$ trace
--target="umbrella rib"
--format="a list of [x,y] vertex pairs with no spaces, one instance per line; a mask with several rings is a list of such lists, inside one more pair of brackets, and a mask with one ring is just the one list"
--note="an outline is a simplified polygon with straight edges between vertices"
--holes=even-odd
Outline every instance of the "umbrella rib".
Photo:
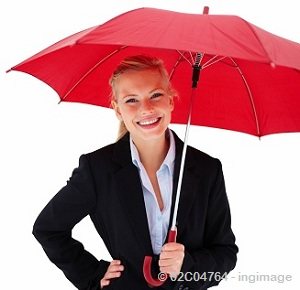
[[233,63],[238,71],[246,87],[250,101],[252,108],[255,120],[256,128],[258,137],[259,136],[261,136],[260,133],[260,128],[257,113],[254,101],[253,96],[247,81],[241,69],[231,56],[229,58]]
[[191,60],[190,64],[192,64],[193,66],[194,62],[194,57],[191,51],[189,51],[189,53]]
[[228,56],[221,57],[217,59],[216,58],[220,56],[216,55],[210,59],[205,63],[204,63],[202,67],[203,69],[208,67],[212,65],[221,61],[227,57]]
[[180,55],[179,57],[172,68],[172,69],[169,75],[169,80],[171,81],[172,78],[175,71],[175,70],[179,64],[181,59],[184,58],[184,55],[182,54],[178,51]]
[[183,58],[190,64],[192,65],[192,62],[188,60],[188,59],[185,55],[185,53],[183,53],[178,50],[177,51],[181,56]]
[[99,61],[90,69],[72,86],[69,90],[61,99],[59,103],[62,101],[64,101],[73,90],[95,69],[102,63],[115,54],[122,50],[126,48],[128,46],[123,46],[118,49],[115,50],[103,58]]

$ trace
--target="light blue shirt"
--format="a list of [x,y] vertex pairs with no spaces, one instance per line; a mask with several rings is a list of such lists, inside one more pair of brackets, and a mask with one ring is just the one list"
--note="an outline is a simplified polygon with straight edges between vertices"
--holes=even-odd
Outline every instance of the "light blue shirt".
[[170,146],[167,154],[159,169],[156,173],[163,201],[164,207],[162,211],[160,210],[156,196],[147,173],[139,157],[138,151],[131,138],[130,139],[130,145],[132,160],[133,164],[138,168],[141,181],[147,215],[151,241],[154,254],[158,255],[161,251],[164,242],[167,235],[170,219],[170,215],[172,200],[173,178],[175,155],[175,140],[172,132],[169,128]]

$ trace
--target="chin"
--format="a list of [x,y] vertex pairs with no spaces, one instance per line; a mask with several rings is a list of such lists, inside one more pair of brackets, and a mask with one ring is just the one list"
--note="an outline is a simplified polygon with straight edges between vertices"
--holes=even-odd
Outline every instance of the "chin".
[[158,130],[155,132],[144,132],[141,137],[146,141],[148,141],[160,139],[165,136],[165,132],[167,128],[165,128],[163,129]]

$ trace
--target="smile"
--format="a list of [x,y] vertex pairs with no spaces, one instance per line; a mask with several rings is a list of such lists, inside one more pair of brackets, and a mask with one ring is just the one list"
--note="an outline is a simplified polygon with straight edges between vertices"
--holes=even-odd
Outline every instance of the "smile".
[[140,121],[138,122],[137,123],[142,126],[147,126],[152,125],[160,121],[161,117],[153,119],[152,119]]

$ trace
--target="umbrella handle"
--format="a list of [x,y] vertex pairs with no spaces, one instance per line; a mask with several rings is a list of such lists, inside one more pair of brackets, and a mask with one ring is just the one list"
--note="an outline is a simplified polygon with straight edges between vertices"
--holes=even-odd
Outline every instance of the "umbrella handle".
[[[149,285],[151,287],[157,287],[162,285],[168,277],[168,275],[167,274],[159,277],[161,279],[153,278],[152,276],[151,269],[152,261],[152,257],[150,256],[145,256],[143,266],[143,271],[144,277],[146,281]],[[168,234],[168,242],[176,242],[176,238],[177,232],[176,227],[175,229],[171,229]]]

